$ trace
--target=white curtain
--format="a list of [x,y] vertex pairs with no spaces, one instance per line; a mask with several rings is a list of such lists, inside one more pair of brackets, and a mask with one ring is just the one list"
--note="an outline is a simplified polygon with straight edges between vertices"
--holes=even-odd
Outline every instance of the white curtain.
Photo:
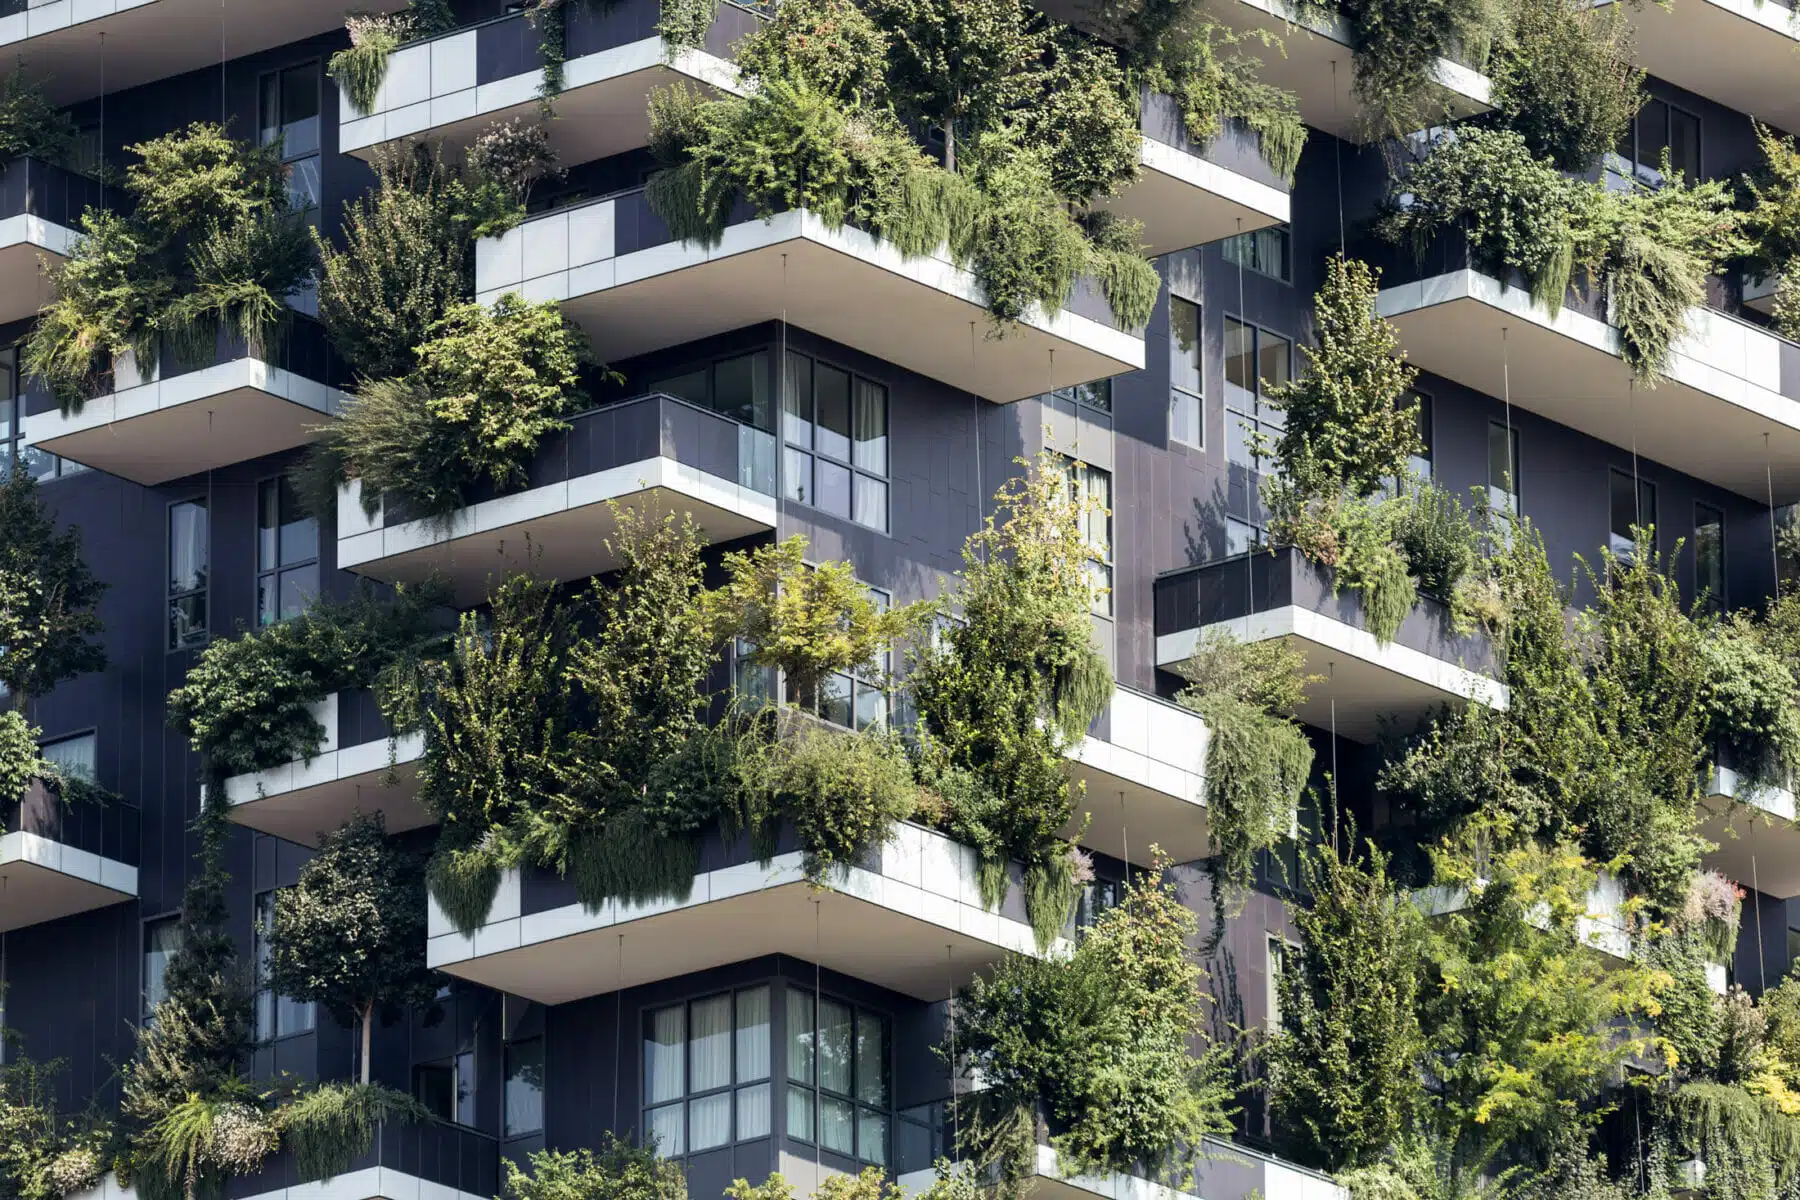
[[763,1083],[741,1088],[737,1092],[738,1140],[768,1136],[770,1132],[770,1084]]
[[690,1092],[703,1092],[727,1086],[731,1083],[731,995],[721,995],[692,1003],[690,1007]]
[[813,1029],[812,994],[793,988],[788,988],[785,993],[786,1003],[787,1077],[794,1082],[809,1084],[813,1083]]
[[819,1082],[822,1089],[848,1095],[852,1093],[852,1018],[849,1006],[830,1000],[822,1000],[820,1004],[819,1036],[820,1040],[819,1063]]
[[[650,1029],[645,1042],[645,1101],[654,1104],[680,1097],[684,1092],[683,1066],[684,1030],[684,1006],[674,1006],[651,1013]],[[665,1143],[663,1152],[671,1153]]]
[[736,1078],[738,1082],[748,1082],[768,1078],[770,1070],[770,994],[767,986],[739,992],[736,997],[736,1031],[737,1057]]
[[690,1151],[699,1151],[725,1145],[730,1141],[731,1093],[725,1092],[689,1101]]

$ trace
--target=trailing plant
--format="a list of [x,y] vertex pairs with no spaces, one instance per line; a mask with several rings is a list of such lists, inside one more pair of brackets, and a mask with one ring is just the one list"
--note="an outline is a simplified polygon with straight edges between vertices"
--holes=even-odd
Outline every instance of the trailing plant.
[[768,810],[793,824],[803,849],[806,874],[820,883],[833,868],[849,866],[890,839],[894,824],[913,816],[919,788],[899,736],[877,730],[855,733],[812,727],[808,721],[775,746],[767,768]]
[[166,333],[184,355],[210,349],[218,332],[243,341],[253,355],[264,356],[291,318],[286,299],[310,279],[315,265],[304,216],[292,210],[278,144],[250,146],[232,140],[220,125],[200,124],[128,148],[140,158],[126,172],[126,187],[135,201],[129,216],[89,209],[67,262],[52,273],[54,297],[25,345],[23,362],[29,374],[49,384],[65,413],[75,411],[106,381],[115,358],[129,351],[145,376],[156,363],[159,338]]
[[40,86],[26,75],[22,65],[17,65],[0,84],[0,161],[28,156],[55,165],[67,164],[72,154],[78,132],[74,120],[48,100]]
[[6,1063],[0,1065],[0,1196],[8,1200],[54,1200],[98,1185],[113,1132],[109,1123],[95,1116],[72,1117],[59,1111],[55,1098],[55,1080],[66,1064],[58,1060],[40,1064],[21,1053],[16,1045],[8,1042]]
[[586,339],[553,302],[532,303],[508,293],[491,308],[472,303],[456,304],[430,328],[430,338],[416,349],[417,363],[405,378],[365,381],[332,424],[321,430],[307,473],[314,505],[327,482],[358,478],[364,509],[373,516],[389,492],[417,517],[443,519],[465,503],[469,490],[483,484],[505,492],[525,486],[527,466],[543,438],[568,430],[567,418],[584,406],[583,367],[591,361]]
[[1800,1174],[1800,1119],[1780,1111],[1772,1101],[1735,1086],[1698,1080],[1685,1083],[1673,1091],[1668,1100],[1668,1118],[1676,1143],[1706,1163],[1706,1187],[1708,1196],[1726,1200],[1770,1200],[1786,1194]]
[[1490,62],[1491,97],[1500,124],[1520,134],[1531,154],[1565,171],[1585,173],[1611,150],[1642,107],[1644,72],[1637,67],[1630,12],[1619,6],[1576,7],[1556,0],[1511,0],[1509,37],[1498,44]]
[[1418,599],[1411,565],[1398,544],[1401,519],[1413,504],[1409,496],[1365,498],[1344,493],[1306,496],[1300,482],[1272,475],[1263,481],[1264,502],[1269,511],[1269,532],[1272,545],[1296,547],[1310,562],[1331,569],[1334,592],[1350,586],[1361,594],[1364,624],[1380,643],[1391,641]]
[[350,48],[333,53],[327,63],[326,74],[342,88],[357,113],[365,117],[373,111],[378,91],[386,76],[389,55],[402,44],[451,32],[456,28],[455,16],[447,0],[411,0],[408,7],[397,13],[352,15],[346,21],[346,29],[351,42]]
[[318,752],[326,732],[310,709],[339,689],[373,687],[384,714],[399,734],[416,727],[423,660],[444,641],[437,615],[450,599],[446,586],[433,582],[417,587],[398,586],[391,598],[379,598],[371,587],[361,587],[343,602],[320,596],[298,617],[210,643],[168,699],[169,722],[200,754],[209,781],[272,767],[296,759],[311,760]]
[[[349,1170],[356,1160],[368,1152],[380,1128],[387,1123],[414,1124],[431,1120],[431,1113],[412,1096],[378,1084],[370,1084],[366,1078],[360,1083],[330,1082],[305,1087],[274,1110],[271,1120],[283,1146],[292,1152],[298,1177],[310,1181],[326,1181]],[[423,962],[422,944],[415,956]]]
[[1006,860],[1018,859],[1025,867],[1028,911],[1041,946],[1048,946],[1066,919],[1075,897],[1067,843],[1059,836],[1074,816],[1075,796],[1061,755],[1081,738],[1112,695],[1111,671],[1092,641],[1086,541],[1081,531],[1079,502],[1068,495],[1061,466],[1045,456],[999,487],[993,512],[964,545],[964,568],[945,601],[964,618],[913,654],[909,684],[925,735],[925,774],[948,803],[950,828],[957,839],[975,848],[983,866],[983,901],[996,908],[1004,895]]
[[1299,805],[1315,754],[1302,728],[1292,718],[1308,686],[1320,677],[1304,675],[1304,656],[1285,641],[1242,643],[1221,630],[1209,631],[1181,671],[1190,684],[1175,697],[1180,704],[1204,716],[1207,726],[1205,798],[1208,811],[1209,867],[1216,881],[1240,891],[1249,884],[1258,853],[1274,848],[1295,830]]
[[321,838],[318,853],[301,868],[295,885],[277,892],[273,925],[261,931],[268,944],[267,984],[275,993],[300,1002],[317,1002],[341,1024],[361,1028],[361,1084],[370,1084],[372,1028],[378,1009],[384,1023],[390,1023],[410,1008],[431,1008],[437,993],[436,975],[425,967],[426,907],[422,865],[417,856],[390,845],[381,813],[355,816],[341,828]]
[[962,1069],[983,1084],[969,1105],[979,1110],[975,1126],[990,1137],[1013,1138],[995,1147],[1006,1161],[1001,1177],[1017,1181],[1030,1173],[1036,1150],[1035,1124],[1040,1113],[1066,1174],[1146,1173],[1169,1184],[1191,1170],[1205,1136],[1229,1129],[1230,1088],[1225,1078],[1229,1047],[1217,1043],[1196,1057],[1188,1047],[1200,1034],[1204,1017],[1203,971],[1189,943],[1196,920],[1161,875],[1167,861],[1159,857],[1152,869],[1127,882],[1120,904],[1103,911],[1067,959],[1006,958],[988,978],[976,977],[951,1010],[952,1037]]
[[1442,93],[1436,77],[1439,59],[1459,60],[1478,70],[1485,66],[1491,48],[1508,36],[1507,7],[1489,0],[1456,0],[1450,3],[1426,3],[1419,0],[1353,0],[1336,8],[1311,0],[1300,11],[1328,19],[1339,12],[1348,23],[1355,65],[1355,92],[1365,110],[1360,120],[1366,133],[1376,136],[1400,138],[1434,124],[1435,102]]
[[1711,960],[1717,962],[1728,962],[1736,946],[1742,903],[1745,893],[1718,871],[1698,871],[1691,877],[1681,913],[1681,925],[1695,934]]
[[259,1171],[264,1160],[277,1149],[277,1133],[246,1086],[240,1084],[219,1095],[191,1094],[168,1108],[148,1127],[140,1141],[139,1179],[159,1179],[156,1188],[174,1185],[189,1199],[221,1194],[228,1178]]
[[1417,908],[1392,885],[1386,857],[1376,848],[1342,853],[1323,842],[1301,851],[1299,887],[1311,903],[1288,906],[1300,936],[1299,950],[1289,954],[1276,981],[1282,1027],[1269,1045],[1270,1093],[1274,1109],[1302,1162],[1330,1171],[1374,1166],[1413,1129],[1425,1097],[1417,1066],[1426,1045],[1418,1017],[1419,979],[1424,970],[1422,922]]
[[503,1159],[503,1191],[510,1200],[687,1200],[686,1176],[679,1162],[659,1156],[653,1146],[637,1147],[608,1131],[599,1153],[584,1148],[570,1152],[534,1151],[528,1157],[529,1170],[524,1170],[510,1158]]
[[95,609],[109,585],[96,578],[83,558],[81,528],[73,525],[60,532],[29,471],[14,468],[0,478],[0,648],[0,683],[10,695],[11,707],[22,710],[30,699],[47,693],[59,683],[85,673],[103,670],[108,663],[98,639],[104,627]]
[[1786,658],[1765,643],[1745,614],[1736,614],[1707,628],[1699,645],[1705,677],[1703,688],[1704,716],[1708,740],[1724,754],[1728,762],[1750,788],[1787,786],[1790,762],[1800,762],[1800,688]]

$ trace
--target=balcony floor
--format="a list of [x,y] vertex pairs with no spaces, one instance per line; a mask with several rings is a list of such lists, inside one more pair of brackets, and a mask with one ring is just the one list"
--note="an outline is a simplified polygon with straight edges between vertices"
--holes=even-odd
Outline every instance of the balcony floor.
[[0,835],[0,933],[58,919],[137,898],[138,869],[89,852],[77,850],[33,833],[16,832]]
[[1372,743],[1380,735],[1383,719],[1420,719],[1442,704],[1473,701],[1497,708],[1507,707],[1506,685],[1484,675],[1395,642],[1382,645],[1369,632],[1307,608],[1290,605],[1196,630],[1159,636],[1156,661],[1161,669],[1173,669],[1190,657],[1210,629],[1218,628],[1245,642],[1283,638],[1304,654],[1304,673],[1326,677],[1307,688],[1307,699],[1296,714],[1299,721],[1359,742]]
[[[1618,331],[1600,321],[1565,308],[1549,315],[1523,291],[1475,271],[1459,271],[1381,290],[1378,309],[1397,327],[1409,363],[1495,397],[1503,396],[1503,371],[1510,380],[1510,403],[1617,446],[1633,446],[1640,455],[1763,502],[1767,494],[1766,465],[1772,464],[1776,499],[1800,494],[1800,402],[1694,357],[1696,347],[1677,344],[1664,377],[1654,389],[1634,385],[1629,367],[1618,354]],[[1773,337],[1718,316],[1726,333],[1759,339]]]

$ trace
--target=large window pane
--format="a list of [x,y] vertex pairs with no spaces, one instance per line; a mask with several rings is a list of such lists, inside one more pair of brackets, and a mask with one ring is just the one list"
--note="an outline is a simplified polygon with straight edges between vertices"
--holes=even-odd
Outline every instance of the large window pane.
[[684,1024],[685,1010],[683,1006],[674,1006],[650,1013],[645,1042],[645,1100],[653,1104],[680,1097],[684,1088],[683,1072]]
[[784,409],[783,434],[786,441],[794,445],[810,449],[813,445],[813,424],[813,361],[806,356],[789,352],[784,379]]
[[1243,398],[1241,402],[1248,406],[1255,393],[1256,370],[1254,330],[1234,319],[1227,317],[1224,324],[1224,356],[1225,378],[1229,395],[1234,391]]
[[1490,422],[1488,444],[1488,483],[1490,488],[1516,499],[1519,492],[1518,470],[1519,452],[1517,431],[1499,422]]
[[689,1101],[689,1152],[696,1152],[724,1145],[730,1141],[730,1123],[732,1100],[730,1093],[723,1092]]
[[815,449],[822,454],[846,462],[851,460],[851,378],[848,372],[823,364],[815,364],[816,420],[817,424]]
[[860,474],[854,476],[854,518],[858,523],[877,530],[886,530],[888,523],[888,484],[884,481]]
[[858,1157],[864,1161],[885,1166],[888,1161],[888,1120],[885,1114],[863,1109],[859,1111],[858,1136]]
[[736,1031],[737,1047],[736,1078],[738,1082],[767,1079],[770,1069],[770,991],[766,986],[739,992],[736,997]]
[[718,412],[739,422],[763,429],[771,428],[768,389],[768,360],[765,352],[757,352],[720,361],[714,368],[714,406]]
[[1274,386],[1285,383],[1289,380],[1291,365],[1291,343],[1286,339],[1258,330],[1257,339],[1259,346],[1258,361],[1259,393],[1265,393]]
[[729,1085],[731,1076],[731,996],[721,995],[692,1003],[690,1013],[691,1028],[689,1046],[689,1090],[693,1092],[707,1091]]
[[40,756],[58,768],[63,775],[93,781],[97,778],[97,734],[89,733],[42,744],[39,749]]
[[1695,512],[1694,547],[1696,571],[1695,585],[1696,599],[1705,607],[1717,611],[1726,604],[1725,577],[1724,513],[1706,504],[1696,504]]
[[[849,519],[852,512],[851,473],[848,468],[822,458],[815,460],[815,481],[817,492],[813,502],[815,507],[834,516]],[[819,430],[823,441],[825,436],[822,424]]]
[[790,1084],[787,1093],[786,1134],[790,1137],[810,1142],[816,1138],[813,1117],[813,1104],[814,1094],[810,1089],[797,1085]]
[[207,583],[209,550],[206,500],[202,498],[173,504],[169,510],[169,592],[173,594],[203,588]]
[[826,998],[820,1002],[819,1041],[819,1084],[823,1089],[849,1095],[852,1087],[852,1019],[850,1006]]
[[737,1094],[737,1139],[742,1140],[767,1136],[771,1133],[770,1116],[770,1084],[763,1083],[738,1089]]
[[855,1070],[857,1085],[857,1098],[864,1104],[885,1108],[888,1098],[888,1055],[886,1022],[878,1016],[867,1013],[858,1013],[856,1020],[856,1055]]
[[1171,385],[1197,395],[1202,392],[1200,327],[1200,307],[1193,302],[1173,296],[1170,301],[1170,359]]
[[504,1113],[504,1133],[508,1136],[537,1132],[543,1129],[543,1091],[544,1043],[542,1037],[507,1044],[505,1048]]
[[1701,163],[1701,135],[1699,118],[1692,114],[1671,108],[1669,118],[1669,146],[1671,167],[1682,174],[1686,182],[1693,183],[1698,179]]
[[786,992],[785,1016],[787,1049],[786,1073],[789,1079],[797,1083],[812,1084],[814,1077],[813,996],[805,992],[790,987]]
[[703,407],[709,406],[708,383],[707,371],[703,368],[654,381],[648,385],[647,391],[664,393]]
[[888,429],[887,388],[859,378],[856,382],[856,400],[854,418],[854,465],[861,469],[883,475],[888,473]]
[[821,1148],[848,1156],[855,1154],[854,1135],[854,1107],[849,1101],[821,1095],[820,1100],[819,1140]]
[[168,962],[179,949],[181,942],[181,929],[178,917],[168,917],[145,923],[142,1000],[142,1016],[148,1021],[156,1007],[166,997],[165,976]]
[[665,1157],[677,1157],[686,1153],[685,1127],[682,1104],[678,1103],[651,1110],[648,1116],[648,1136],[657,1153]]
[[783,493],[785,498],[805,504],[813,504],[813,459],[811,455],[790,447],[784,447],[783,480]]

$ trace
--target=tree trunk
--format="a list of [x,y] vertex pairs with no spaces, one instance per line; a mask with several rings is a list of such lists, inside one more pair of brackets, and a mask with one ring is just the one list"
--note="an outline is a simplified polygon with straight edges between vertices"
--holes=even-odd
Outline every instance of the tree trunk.
[[371,1082],[371,1035],[374,1004],[372,1000],[366,1005],[362,1017],[361,1040],[361,1081],[365,1086]]
[[948,171],[954,173],[956,169],[956,155],[954,125],[954,118],[944,121],[943,129],[945,140],[945,166]]

